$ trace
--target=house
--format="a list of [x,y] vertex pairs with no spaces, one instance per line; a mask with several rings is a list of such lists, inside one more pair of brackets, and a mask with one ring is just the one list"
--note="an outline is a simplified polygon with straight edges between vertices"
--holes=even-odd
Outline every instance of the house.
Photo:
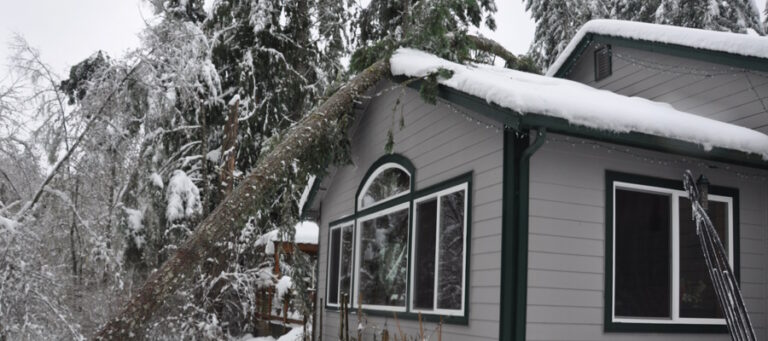
[[[336,340],[340,334],[340,307],[347,296],[351,306],[346,327],[354,338],[360,325],[366,340],[380,339],[385,328],[391,336],[403,334],[446,340],[729,340],[703,261],[681,178],[686,169],[710,179],[710,214],[725,244],[759,339],[766,339],[768,218],[768,40],[761,37],[619,21],[595,21],[585,25],[545,77],[483,65],[458,65],[419,51],[400,48],[391,59],[393,78],[380,83],[356,109],[358,120],[350,131],[352,164],[329,169],[329,175],[315,181],[302,210],[320,225],[318,292],[319,311],[315,339]],[[453,71],[453,77],[441,80],[437,105],[426,103],[417,92],[418,78],[442,68]],[[394,140],[393,153],[384,152],[390,132]],[[402,79],[417,79],[402,87]]]

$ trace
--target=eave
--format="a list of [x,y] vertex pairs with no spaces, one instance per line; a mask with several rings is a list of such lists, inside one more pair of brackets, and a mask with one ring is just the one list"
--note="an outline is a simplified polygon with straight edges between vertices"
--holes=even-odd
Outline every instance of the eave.
[[768,60],[759,57],[747,56],[714,50],[704,49],[681,45],[665,43],[647,40],[633,39],[608,35],[591,33],[587,33],[567,57],[565,62],[552,75],[558,78],[565,78],[570,72],[589,45],[593,43],[609,44],[613,46],[617,46],[636,49],[706,62],[724,65],[736,68],[757,71],[768,72]]

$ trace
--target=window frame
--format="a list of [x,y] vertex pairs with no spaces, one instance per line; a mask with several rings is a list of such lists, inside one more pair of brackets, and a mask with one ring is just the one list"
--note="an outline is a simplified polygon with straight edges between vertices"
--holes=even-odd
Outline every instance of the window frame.
[[[435,199],[437,200],[435,253],[435,271],[433,283],[434,292],[433,295],[433,309],[428,310],[414,307],[414,299],[415,295],[411,295],[408,304],[410,311],[415,313],[441,315],[446,316],[464,316],[467,303],[465,299],[467,292],[467,247],[469,243],[468,236],[468,232],[469,192],[469,182],[463,182],[463,183],[443,189],[430,194],[426,194],[418,197],[413,200],[413,216],[411,217],[412,233],[413,238],[411,238],[410,245],[411,254],[413,255],[417,247],[416,243],[415,232],[418,227],[416,223],[418,220],[417,208],[419,203],[430,200]],[[437,307],[438,297],[440,234],[441,198],[446,195],[452,194],[460,191],[464,191],[464,214],[463,229],[464,251],[462,257],[462,289],[461,308],[457,310],[453,309],[441,309]],[[409,274],[408,288],[410,293],[414,293],[415,279],[415,271],[411,271]],[[415,269],[415,256],[412,256],[410,260],[411,269]]]
[[[341,300],[341,273],[342,255],[341,250],[343,243],[343,234],[345,228],[351,228],[352,238],[351,263],[350,272],[354,271],[355,240],[356,228],[355,230],[354,220],[347,220],[343,221],[338,221],[332,224],[329,224],[328,235],[328,246],[326,257],[326,283],[325,287],[326,307],[332,307],[339,308]],[[326,300],[330,295],[330,289],[331,257],[331,243],[333,231],[338,229],[340,230],[339,247],[339,251],[337,287],[338,294],[336,303],[331,303]],[[350,301],[352,294],[352,290],[354,286],[354,274],[350,273]]]
[[[406,247],[410,244],[411,217],[412,213],[410,202],[404,202],[399,204],[374,212],[365,215],[355,219],[355,230],[354,239],[355,251],[353,251],[354,266],[353,270],[354,272],[353,283],[355,283],[352,288],[354,295],[356,301],[359,297],[359,286],[360,282],[359,275],[361,254],[362,249],[360,246],[362,233],[359,232],[363,223],[395,212],[406,210],[408,215],[406,230],[409,232],[406,238]],[[408,269],[409,261],[406,264],[405,295],[404,302],[402,309],[398,306],[374,305],[360,303],[356,302],[362,309],[385,311],[406,312],[409,294],[408,285],[408,273],[411,271]],[[411,257],[411,251],[408,247],[407,257]]]
[[[604,331],[609,332],[677,332],[700,333],[728,333],[724,318],[700,318],[680,317],[680,198],[688,198],[680,181],[610,171],[606,171],[605,183],[606,199],[606,215],[605,268]],[[670,287],[670,318],[639,318],[615,316],[615,245],[615,236],[616,222],[615,218],[616,194],[617,189],[643,192],[668,196],[671,210],[670,263],[671,278]],[[710,186],[709,200],[727,203],[729,225],[727,229],[729,261],[738,281],[740,271],[739,220],[739,193],[737,189],[718,186]]]
[[[367,178],[358,192],[356,200],[356,209],[360,211],[373,208],[380,205],[397,199],[398,198],[406,196],[413,192],[413,174],[407,168],[400,164],[395,162],[387,162],[374,170]],[[365,195],[372,184],[380,174],[389,169],[399,169],[406,173],[409,177],[409,189],[405,191],[372,203],[364,207],[362,202]]]
[[[363,305],[359,308],[370,316],[392,317],[393,312],[397,312],[398,318],[416,320],[420,318],[426,322],[440,322],[456,325],[469,325],[469,301],[470,293],[469,286],[471,274],[470,265],[471,254],[472,196],[473,171],[469,171],[422,189],[417,189],[415,185],[416,169],[408,159],[398,154],[389,154],[381,157],[372,164],[363,177],[354,196],[353,205],[353,213],[329,222],[328,242],[331,237],[330,227],[335,227],[340,224],[354,224],[353,235],[353,273],[351,287],[352,296],[349,303],[350,310],[354,312],[358,310],[359,278],[359,270],[360,234],[358,230],[363,222],[398,210],[408,206],[407,249],[406,297],[403,308],[377,305]],[[415,202],[426,196],[434,196],[434,194],[458,186],[465,186],[464,241],[463,287],[462,294],[462,313],[449,315],[434,311],[421,311],[421,317],[418,310],[411,309],[413,258],[414,218]],[[376,175],[391,167],[392,163],[397,164],[399,169],[405,169],[410,176],[410,190],[406,193],[390,197],[363,208],[359,204],[359,199]],[[335,311],[339,309],[339,305],[329,305],[326,300],[325,309]],[[326,296],[328,289],[329,271],[326,271]],[[330,249],[326,258],[330,257]]]

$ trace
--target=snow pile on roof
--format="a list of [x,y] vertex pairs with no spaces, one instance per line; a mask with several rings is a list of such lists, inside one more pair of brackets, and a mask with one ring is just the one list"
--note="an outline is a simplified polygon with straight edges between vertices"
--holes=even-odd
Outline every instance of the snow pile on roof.
[[617,20],[600,19],[590,21],[583,25],[554,63],[549,67],[547,75],[551,76],[559,70],[584,37],[589,33],[640,40],[679,45],[701,49],[717,51],[753,57],[768,58],[768,38],[754,35],[715,31],[666,25]]
[[296,243],[314,244],[318,244],[319,227],[315,222],[309,221],[304,221],[298,223],[295,227],[295,239]]
[[637,132],[695,143],[709,150],[714,146],[758,154],[768,161],[768,136],[750,129],[679,111],[666,104],[635,97],[629,97],[603,90],[599,90],[577,82],[538,75],[486,65],[463,65],[451,62],[418,50],[401,48],[390,59],[392,74],[414,77],[422,77],[441,68],[452,70],[454,74],[451,78],[439,80],[441,84],[518,112],[524,115],[530,113],[566,119],[572,124],[618,133]]
[[[309,221],[303,221],[296,224],[294,238],[296,243],[301,244],[318,244],[319,227],[316,223]],[[260,236],[255,242],[255,246],[265,245],[265,254],[274,254],[274,241],[282,241],[278,228]]]

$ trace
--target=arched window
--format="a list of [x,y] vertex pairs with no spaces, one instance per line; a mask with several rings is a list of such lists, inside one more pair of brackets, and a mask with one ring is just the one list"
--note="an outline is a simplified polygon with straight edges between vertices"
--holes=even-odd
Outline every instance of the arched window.
[[346,296],[351,305],[374,311],[396,311],[412,317],[422,314],[447,317],[458,323],[467,323],[468,246],[470,227],[471,171],[425,188],[415,188],[415,168],[409,160],[399,155],[386,155],[372,164],[361,181],[355,196],[354,213],[329,223],[329,244],[327,272],[327,306],[338,307]]
[[362,210],[401,196],[409,194],[411,190],[413,166],[404,158],[394,155],[389,155],[388,157],[380,159],[378,167],[370,167],[374,170],[365,179],[358,194],[357,203],[358,210]]

